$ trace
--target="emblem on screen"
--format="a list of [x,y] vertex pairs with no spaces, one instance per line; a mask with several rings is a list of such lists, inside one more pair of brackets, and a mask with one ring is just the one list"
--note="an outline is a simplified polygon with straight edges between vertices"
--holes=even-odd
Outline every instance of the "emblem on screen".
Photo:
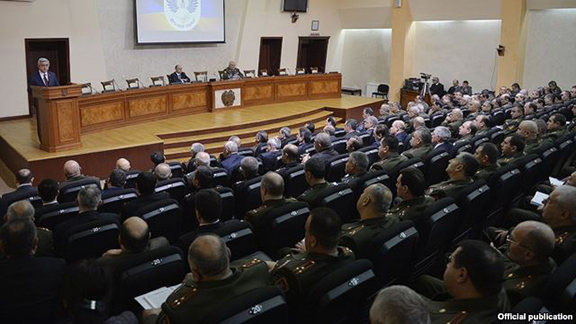
[[231,106],[233,105],[236,98],[235,99],[235,94],[233,90],[228,90],[223,92],[221,98],[222,102],[226,107]]
[[164,0],[164,13],[166,18],[171,25],[173,27],[181,31],[187,31],[196,27],[200,19],[201,11],[201,0]]

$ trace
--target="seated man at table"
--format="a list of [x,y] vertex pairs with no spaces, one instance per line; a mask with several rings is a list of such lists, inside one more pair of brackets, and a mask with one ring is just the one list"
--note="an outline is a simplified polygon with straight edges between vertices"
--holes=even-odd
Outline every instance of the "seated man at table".
[[190,78],[183,71],[183,67],[180,65],[176,65],[175,68],[175,72],[171,73],[169,77],[169,82],[172,84],[177,84],[186,83],[190,82]]
[[244,78],[244,76],[241,72],[236,66],[236,62],[234,61],[230,61],[228,66],[227,68],[223,70],[222,79],[226,80],[230,79],[235,80]]

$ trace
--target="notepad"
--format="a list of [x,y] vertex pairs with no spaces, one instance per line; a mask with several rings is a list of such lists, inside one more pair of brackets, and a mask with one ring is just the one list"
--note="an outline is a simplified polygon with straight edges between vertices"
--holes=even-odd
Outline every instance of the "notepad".
[[169,295],[181,286],[181,284],[169,287],[162,287],[139,296],[133,298],[146,310],[157,308],[160,308],[162,304],[166,301]]
[[550,181],[551,185],[556,186],[560,186],[564,184],[564,182],[558,179],[553,177],[549,177],[549,183]]
[[537,191],[533,197],[530,203],[538,207],[543,206],[543,201],[549,197],[549,195]]

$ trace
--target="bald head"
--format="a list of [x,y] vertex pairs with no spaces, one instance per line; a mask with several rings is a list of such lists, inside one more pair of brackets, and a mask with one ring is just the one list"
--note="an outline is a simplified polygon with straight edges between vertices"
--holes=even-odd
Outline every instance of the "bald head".
[[274,199],[278,199],[283,197],[284,187],[284,181],[282,177],[278,173],[274,172],[267,172],[263,177],[261,181],[261,192],[263,201]]
[[130,162],[125,158],[119,158],[116,162],[116,169],[119,169],[124,171],[125,172],[129,172],[129,171],[131,167]]
[[391,190],[382,184],[377,183],[365,188],[357,202],[356,206],[361,219],[366,219],[385,216],[391,204],[392,198]]
[[229,251],[226,246],[224,241],[218,236],[211,234],[206,235],[202,235],[195,239],[190,246],[188,252],[188,260],[191,270],[200,276],[200,280],[204,279],[207,277],[213,277],[213,278],[226,275],[229,271]]
[[81,168],[79,164],[74,160],[69,160],[65,162],[63,170],[67,178],[77,176],[81,174]]
[[155,167],[154,172],[155,177],[160,181],[166,180],[170,178],[172,174],[171,170],[169,165],[165,163],[160,163]]
[[286,161],[284,161],[285,164],[289,164],[285,162],[289,162],[296,161],[298,160],[298,148],[296,145],[292,144],[287,144],[283,149],[283,160],[285,157]]
[[23,184],[30,183],[33,181],[33,177],[32,172],[28,169],[22,169],[18,171],[16,175],[16,180],[18,184]]
[[5,216],[5,221],[9,221],[13,219],[27,219],[34,220],[35,210],[31,203],[27,200],[18,201],[13,203],[9,206]]
[[547,259],[552,255],[555,244],[555,235],[552,229],[545,223],[533,221],[526,221],[517,225],[514,230],[516,240],[518,240],[520,244],[524,245],[530,249],[534,254],[534,259],[542,261]]
[[520,122],[517,132],[526,139],[532,139],[537,137],[538,133],[538,126],[535,121],[528,120],[527,120]]
[[122,224],[122,228],[120,234],[120,243],[123,249],[127,251],[135,253],[140,252],[146,249],[149,241],[150,235],[148,224],[142,218],[138,217],[130,217]]

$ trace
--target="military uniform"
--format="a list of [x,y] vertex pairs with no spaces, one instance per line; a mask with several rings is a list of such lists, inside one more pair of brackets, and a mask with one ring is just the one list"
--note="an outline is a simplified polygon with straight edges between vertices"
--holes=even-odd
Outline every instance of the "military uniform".
[[519,160],[525,156],[524,153],[522,153],[518,152],[511,157],[503,157],[497,160],[497,163],[501,166],[505,166],[509,164],[514,164],[518,162]]
[[543,139],[548,139],[552,141],[554,141],[563,136],[566,135],[567,132],[565,127],[562,127],[552,132],[549,132],[543,135]]
[[387,215],[392,216],[396,216],[402,220],[411,220],[418,223],[418,218],[427,207],[434,202],[433,198],[429,196],[422,196],[406,201],[402,201],[397,205],[388,211]]
[[517,118],[515,119],[510,119],[506,120],[503,126],[503,130],[508,133],[509,132],[515,132],[518,128],[519,124],[521,123],[523,119],[521,118]]
[[480,324],[497,323],[501,322],[497,318],[498,313],[503,312],[502,301],[498,295],[488,297],[472,299],[464,299],[460,300],[450,299],[443,301],[430,301],[429,306],[431,324],[462,323],[476,323]]
[[542,141],[541,141],[537,139],[529,139],[531,140],[527,140],[525,144],[524,153],[527,155],[533,153],[534,154],[541,144]]
[[413,148],[401,154],[410,159],[411,158],[417,158],[423,160],[433,149],[432,145],[427,144],[421,146],[417,148]]
[[453,137],[456,137],[459,133],[459,128],[463,123],[465,121],[461,120],[458,120],[460,121],[450,122],[445,121],[440,125],[447,127],[450,131]]
[[521,267],[517,264],[504,256],[506,267],[504,275],[504,281],[503,286],[506,291],[511,304],[515,305],[526,297],[537,295],[539,294],[547,281],[549,275],[555,268],[555,263],[551,258],[542,264],[533,266]]
[[324,189],[329,188],[333,186],[333,184],[328,182],[324,182],[324,183],[315,184],[310,188],[305,191],[298,198],[298,200],[306,202],[313,208],[317,205],[317,198],[320,192]]
[[448,180],[431,186],[426,190],[426,194],[435,198],[436,199],[440,199],[446,197],[450,197],[454,198],[457,196],[461,189],[470,184],[473,183],[473,179],[467,179],[463,180]]
[[260,260],[254,259],[237,268],[231,268],[232,274],[227,278],[220,280],[195,283],[188,275],[182,285],[168,297],[166,301],[162,305],[162,312],[157,316],[150,316],[144,319],[144,323],[168,323],[172,324],[185,323],[202,323],[206,321],[206,317],[211,315],[218,311],[219,308],[233,298],[251,290],[269,285],[270,277],[266,263]]
[[228,80],[226,79],[231,79],[236,76],[241,77],[239,78],[244,78],[244,76],[238,68],[232,69],[229,68],[231,67],[228,67],[223,70],[223,79]]
[[473,137],[473,135],[471,134],[464,136],[456,141],[455,144],[458,143],[460,143],[466,141],[470,141]]
[[376,162],[371,166],[370,170],[373,171],[383,170],[387,173],[391,173],[397,166],[404,162],[408,160],[409,159],[405,156],[394,152],[395,153],[390,153],[386,158]]
[[342,233],[340,241],[340,244],[349,248],[352,250],[357,258],[372,259],[377,251],[373,243],[373,238],[400,221],[400,217],[389,215],[362,220],[352,223],[342,225]]
[[281,198],[283,199],[270,200],[264,201],[261,206],[253,210],[248,211],[245,216],[245,221],[249,222],[253,227],[256,232],[260,228],[262,224],[261,225],[262,220],[267,213],[272,209],[286,205],[296,201],[295,199],[291,198]]
[[338,247],[336,256],[307,252],[295,254],[289,254],[277,262],[272,272],[272,283],[283,290],[289,304],[297,303],[303,297],[307,296],[314,286],[323,278],[332,272],[348,263],[352,262],[355,258],[353,253],[350,249],[343,247]]
[[556,241],[555,249],[553,257],[557,264],[561,263],[569,257],[576,252],[576,224],[571,226],[566,226],[555,229],[554,230]]
[[496,164],[480,167],[478,171],[474,174],[474,179],[481,179],[487,181],[489,181],[490,178],[495,171],[497,171],[500,166],[499,166],[497,162]]

